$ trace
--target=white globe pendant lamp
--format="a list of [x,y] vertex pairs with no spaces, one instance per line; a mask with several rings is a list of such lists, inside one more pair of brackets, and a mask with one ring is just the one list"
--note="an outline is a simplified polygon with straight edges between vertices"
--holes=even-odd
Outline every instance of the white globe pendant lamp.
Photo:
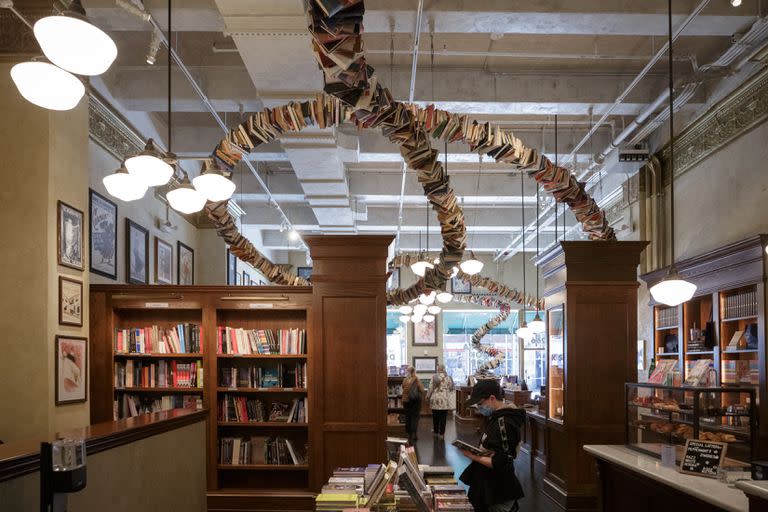
[[545,322],[541,319],[538,310],[534,318],[528,326],[533,334],[539,334],[545,332]]
[[429,314],[436,315],[440,313],[442,309],[440,306],[434,305],[430,305],[427,310]]
[[157,149],[154,140],[150,138],[147,142],[143,151],[139,154],[126,159],[125,166],[129,172],[137,177],[148,186],[159,186],[167,184],[174,172],[173,166],[166,161],[166,155]]
[[127,202],[137,200],[143,198],[148,188],[145,183],[135,176],[129,173],[124,164],[112,174],[104,177],[102,181],[108,193],[112,196],[120,200]]
[[[539,271],[538,262],[537,260],[536,265],[536,314],[529,326],[531,330],[532,334],[539,334],[544,332],[546,327],[544,322],[541,318],[538,310],[539,308]],[[539,199],[540,189],[537,183],[536,188],[536,255],[538,260],[539,253],[539,236],[540,232],[539,215]]]
[[192,180],[195,188],[205,196],[208,200],[217,202],[230,199],[236,188],[235,184],[213,160],[206,160],[203,164],[200,174]]
[[419,295],[418,299],[420,303],[428,306],[434,303],[436,297],[436,293],[434,290],[427,293],[423,293]]
[[674,120],[673,70],[672,49],[672,0],[668,0],[668,37],[669,95],[669,121],[670,133],[669,152],[670,200],[670,219],[671,259],[672,263],[666,277],[660,282],[651,287],[649,291],[655,301],[670,306],[676,306],[691,299],[695,292],[697,287],[680,276],[677,270],[675,260],[675,215],[674,184],[675,180],[674,163],[674,149],[675,145]]
[[410,321],[411,317],[408,315],[401,315],[399,318],[400,321],[404,323],[406,323]]
[[473,251],[470,251],[470,255],[469,259],[462,261],[459,266],[462,272],[468,275],[473,275],[477,274],[482,271],[484,264],[479,260],[475,256]]
[[409,315],[412,313],[413,309],[412,307],[407,305],[404,305],[399,307],[399,312],[403,315]]
[[117,48],[113,40],[103,31],[87,21],[84,10],[79,0],[73,0],[66,11],[59,15],[48,16],[40,19],[34,25],[33,30],[36,38],[44,54],[53,64],[72,73],[91,76],[99,75],[107,71],[117,56]]
[[445,291],[440,291],[442,292],[437,293],[436,298],[437,301],[444,304],[449,302],[453,299],[453,295],[449,292]]
[[426,270],[434,268],[434,264],[428,261],[423,253],[419,256],[419,260],[411,264],[410,267],[414,274],[420,277],[424,277]]
[[45,109],[61,111],[70,110],[77,106],[84,95],[86,89],[80,79],[68,72],[48,62],[37,61],[18,63],[11,68],[11,77],[19,92],[27,101]]
[[533,333],[531,329],[527,324],[524,318],[521,325],[516,331],[516,335],[525,341],[529,341],[533,338]]
[[423,315],[417,315],[415,314],[411,316],[411,322],[415,324],[421,322],[423,319]]
[[423,318],[424,322],[429,323],[431,323],[435,321],[435,316],[431,314],[426,314],[428,315],[424,315]]
[[185,214],[189,214],[199,212],[204,206],[206,202],[206,198],[190,184],[189,177],[185,174],[178,187],[171,190],[166,194],[166,198],[171,207],[175,210]]
[[522,231],[521,235],[522,241],[522,250],[521,267],[523,282],[523,306],[521,323],[516,331],[516,335],[526,342],[532,339],[533,334],[532,330],[528,327],[526,320],[526,305],[527,297],[526,280],[525,257],[525,224],[524,185],[524,172],[520,172],[521,194],[521,217]]
[[414,306],[413,311],[414,316],[418,316],[420,317],[427,313],[428,308],[429,307],[423,304],[418,304]]

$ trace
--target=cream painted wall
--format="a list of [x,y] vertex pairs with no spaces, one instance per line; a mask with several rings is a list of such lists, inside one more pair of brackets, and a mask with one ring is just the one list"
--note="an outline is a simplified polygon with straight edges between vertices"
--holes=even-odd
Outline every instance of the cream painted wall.
[[[179,228],[171,233],[164,233],[157,228],[157,219],[166,219],[166,205],[154,196],[154,189],[150,188],[143,199],[131,202],[124,202],[110,196],[104,187],[102,181],[103,177],[114,172],[120,163],[117,159],[92,140],[88,140],[87,145],[89,158],[88,165],[90,169],[90,187],[117,204],[118,213],[117,232],[117,281],[95,274],[91,274],[91,282],[101,284],[125,283],[126,269],[125,251],[126,247],[125,230],[127,217],[149,231],[149,284],[155,284],[155,273],[154,250],[156,237],[172,245],[173,249],[173,283],[177,284],[177,240],[195,250],[195,283],[199,285],[200,266],[212,264],[203,260],[198,253],[198,229],[171,209],[169,215],[170,221]],[[217,265],[225,265],[223,261]],[[86,198],[88,193],[86,185]]]
[[[84,490],[68,495],[69,512],[133,512],[143,510],[204,512],[206,508],[205,495],[205,422],[199,422],[175,430],[144,439],[87,457],[87,485]],[[0,482],[0,503],[4,512],[25,512],[39,510],[39,473],[33,473],[16,479]]]

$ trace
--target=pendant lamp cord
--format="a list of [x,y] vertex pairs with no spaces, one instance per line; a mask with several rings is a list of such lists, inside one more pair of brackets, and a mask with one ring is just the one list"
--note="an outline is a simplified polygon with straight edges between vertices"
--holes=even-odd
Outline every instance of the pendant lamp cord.
[[171,71],[172,61],[172,50],[173,46],[172,39],[172,0],[168,0],[168,10],[167,14],[168,28],[168,33],[167,37],[168,41],[167,72],[167,82],[168,92],[167,99],[168,121],[168,153],[172,153],[172,102],[171,98],[172,90],[172,75]]
[[538,261],[540,245],[539,244],[540,225],[539,223],[540,215],[539,208],[540,188],[537,182],[536,185],[536,259],[537,257],[536,266],[536,310],[538,315],[539,293],[539,272]]
[[[554,136],[555,142],[555,168],[559,167],[558,166],[558,160],[559,156],[558,149],[558,116],[556,113],[554,116],[554,126],[555,132]],[[557,245],[559,235],[558,234],[559,206],[555,197],[555,245]]]
[[525,323],[526,303],[526,283],[525,260],[525,216],[524,193],[524,171],[520,172],[521,194],[522,238],[522,256],[523,290],[523,323]]
[[674,102],[673,94],[674,90],[673,75],[673,67],[672,10],[672,0],[668,0],[668,34],[669,38],[668,49],[669,83],[669,116],[670,138],[669,146],[670,194],[670,214],[671,218],[670,227],[671,262],[673,267],[675,264],[675,210],[674,187],[675,174],[674,169]]

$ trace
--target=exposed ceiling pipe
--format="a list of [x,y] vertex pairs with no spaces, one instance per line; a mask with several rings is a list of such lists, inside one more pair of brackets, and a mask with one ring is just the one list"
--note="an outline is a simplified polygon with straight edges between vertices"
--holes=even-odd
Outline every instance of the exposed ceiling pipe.
[[[413,38],[412,55],[412,61],[409,92],[409,103],[413,102],[414,98],[418,57],[424,0],[419,0],[417,8],[416,21]],[[407,168],[405,161],[402,162],[400,196],[398,210],[398,223],[396,233],[395,246],[399,249],[401,228],[403,220],[403,208]]]
[[[548,58],[555,58],[567,60],[597,60],[608,61],[645,60],[646,56],[642,55],[620,54],[573,53],[522,52],[481,51],[459,50],[442,49],[436,52],[436,55],[447,56],[476,57],[526,58],[533,58],[537,59]],[[383,55],[389,55],[391,50],[383,49],[367,49],[366,54]],[[395,55],[404,55],[411,54],[412,50],[402,50],[394,50]],[[218,52],[237,50],[222,49]],[[687,58],[680,58],[680,60],[687,60]]]

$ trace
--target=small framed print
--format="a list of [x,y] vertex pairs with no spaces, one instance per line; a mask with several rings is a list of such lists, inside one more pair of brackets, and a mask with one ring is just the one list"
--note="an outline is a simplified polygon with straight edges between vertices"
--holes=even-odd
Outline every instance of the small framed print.
[[227,285],[237,285],[237,259],[235,255],[227,248],[227,267]]
[[59,276],[59,324],[82,327],[83,323],[83,282],[62,276]]
[[394,268],[391,272],[386,284],[386,289],[391,290],[396,289],[400,287],[400,268]]
[[433,357],[413,356],[412,363],[416,373],[436,373],[438,364],[438,357]]
[[247,286],[251,285],[251,280],[250,276],[247,271],[243,270],[242,273],[242,285]]
[[312,271],[312,267],[297,267],[297,275],[302,278],[307,279],[305,280],[311,281]]
[[84,270],[84,259],[83,255],[84,251],[83,239],[84,227],[83,223],[84,219],[83,212],[61,201],[57,201],[57,248],[58,264],[64,266],[80,270]]
[[194,250],[180,241],[177,241],[177,280],[179,285],[194,285]]
[[117,280],[117,206],[118,205],[89,188],[89,259],[90,271],[113,280]]
[[412,324],[413,334],[413,346],[437,346],[437,324],[438,320],[436,317],[433,322],[424,322],[424,321]]
[[154,256],[155,272],[155,282],[158,284],[172,284],[173,260],[172,256],[173,254],[172,246],[168,243],[155,236]]
[[55,340],[55,380],[56,384],[55,395],[55,405],[61,405],[85,402],[87,397],[87,383],[88,379],[87,366],[87,338],[80,337],[56,335]]
[[126,281],[131,284],[148,284],[149,264],[149,231],[126,217]]
[[466,282],[454,276],[451,280],[451,288],[453,294],[471,294],[471,282]]

